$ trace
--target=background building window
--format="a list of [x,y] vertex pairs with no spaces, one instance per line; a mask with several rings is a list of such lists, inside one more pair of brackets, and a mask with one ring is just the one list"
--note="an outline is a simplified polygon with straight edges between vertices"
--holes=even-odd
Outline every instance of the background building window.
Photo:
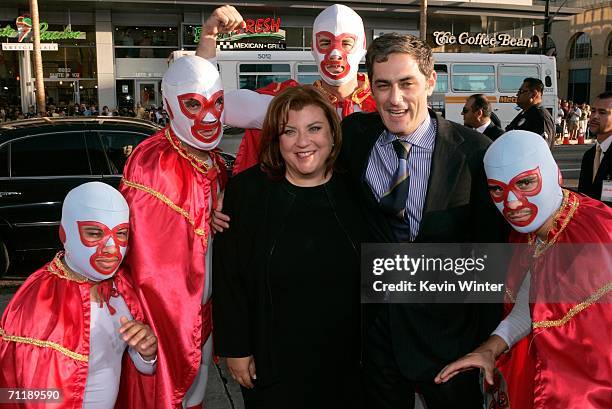
[[590,99],[590,91],[591,69],[577,69],[569,71],[568,94],[568,99],[573,101],[576,103],[589,103]]
[[607,53],[608,57],[612,57],[612,35],[610,35],[608,41]]
[[571,43],[570,54],[570,59],[582,59],[591,58],[592,52],[591,41],[589,36],[585,33],[580,33],[575,35]]
[[310,50],[312,46],[312,27],[285,27],[287,50]]
[[178,49],[178,32],[177,27],[134,27],[116,26],[114,32],[115,58],[167,58],[173,50]]
[[606,91],[612,91],[612,67],[607,67],[606,86]]

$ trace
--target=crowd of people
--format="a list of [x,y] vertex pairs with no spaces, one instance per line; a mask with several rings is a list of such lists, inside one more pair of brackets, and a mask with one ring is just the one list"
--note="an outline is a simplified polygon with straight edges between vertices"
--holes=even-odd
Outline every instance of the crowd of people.
[[[612,240],[612,209],[602,202],[611,188],[612,93],[601,93],[594,101],[589,127],[598,140],[583,161],[586,195],[564,189],[551,149],[555,134],[553,118],[541,104],[543,85],[537,78],[525,78],[516,96],[522,110],[505,130],[494,125],[488,100],[478,93],[466,100],[463,125],[443,119],[426,105],[437,81],[431,47],[414,36],[389,33],[378,37],[366,48],[363,22],[357,13],[345,5],[333,5],[322,11],[313,24],[313,52],[322,80],[312,86],[288,82],[253,91],[224,92],[214,59],[217,35],[246,27],[242,16],[232,5],[219,7],[204,21],[197,53],[174,61],[161,82],[169,125],[137,146],[127,161],[119,191],[95,182],[79,186],[65,198],[59,234],[65,250],[27,279],[8,306],[0,325],[0,384],[23,388],[58,388],[68,398],[66,407],[105,408],[202,408],[213,351],[226,361],[232,378],[240,384],[246,409],[309,408],[411,409],[419,392],[429,409],[481,408],[488,397],[486,383],[497,388],[488,408],[534,408],[605,409],[612,400],[612,351],[606,339],[612,339],[610,251],[586,257],[579,276],[565,277],[576,266],[559,247],[560,243],[601,244],[607,250]],[[389,303],[360,305],[360,256],[363,243],[523,243],[530,253],[509,263],[507,304],[457,304]],[[225,124],[253,129],[239,150],[233,177],[229,179],[218,149]],[[549,301],[556,282],[586,298],[563,302]],[[358,63],[365,54],[368,75],[357,74]],[[496,380],[502,373],[508,390]]]
[[164,126],[168,124],[169,120],[168,114],[163,107],[156,107],[152,105],[148,107],[144,107],[138,102],[135,107],[110,108],[104,105],[100,111],[96,104],[77,103],[66,106],[56,106],[51,102],[47,104],[47,109],[46,113],[37,112],[34,106],[30,106],[28,110],[24,112],[20,107],[12,106],[6,106],[0,107],[0,123],[10,121],[25,119],[44,117],[49,117],[53,118],[62,117],[116,116],[136,118],[150,121],[158,124]]
[[586,138],[595,137],[589,132],[588,124],[591,114],[591,107],[586,103],[579,104],[570,100],[560,99],[558,101],[558,111],[555,123],[557,139],[562,139],[566,134],[570,140],[577,140],[578,136],[582,135]]

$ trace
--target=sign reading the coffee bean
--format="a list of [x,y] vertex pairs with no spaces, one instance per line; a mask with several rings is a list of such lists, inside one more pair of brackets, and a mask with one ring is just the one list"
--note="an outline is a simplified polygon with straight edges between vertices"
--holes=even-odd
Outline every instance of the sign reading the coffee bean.
[[467,32],[463,32],[458,35],[455,35],[448,31],[436,31],[433,34],[436,45],[440,46],[457,44],[462,45],[469,45],[483,47],[530,47],[533,40],[526,38],[517,38],[505,33],[491,34],[482,33],[474,34]]

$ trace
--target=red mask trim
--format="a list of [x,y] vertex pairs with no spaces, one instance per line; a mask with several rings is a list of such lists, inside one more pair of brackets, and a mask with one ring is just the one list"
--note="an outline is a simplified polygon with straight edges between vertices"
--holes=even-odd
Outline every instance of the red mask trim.
[[[120,247],[127,247],[127,239],[122,239],[117,236],[119,230],[124,229],[128,229],[129,235],[129,223],[123,223],[116,226],[111,230],[104,224],[96,221],[77,221],[78,229],[81,242],[85,247],[96,247],[96,251],[90,258],[90,264],[94,270],[103,275],[109,275],[113,273],[122,261],[122,256],[120,251]],[[84,237],[84,227],[95,227],[103,230],[103,236],[97,240],[89,240]],[[97,259],[109,259],[109,254],[111,254],[110,258],[116,258],[115,262],[110,267],[103,269],[96,264]],[[110,238],[114,240],[114,252],[104,251]]]
[[[337,36],[330,32],[326,31],[321,31],[316,33],[315,38],[316,44],[316,48],[319,53],[324,54],[324,57],[320,65],[321,72],[323,72],[332,79],[337,80],[341,79],[347,76],[351,68],[347,56],[355,51],[355,46],[357,43],[357,36],[350,33],[343,33]],[[338,74],[333,74],[328,71],[326,67],[330,65],[343,66],[343,71]],[[347,51],[343,48],[342,41],[347,38],[353,39],[354,44],[351,50]],[[319,46],[319,38],[328,38],[331,42],[329,46],[324,50]],[[337,50],[342,58],[333,60],[331,58],[331,52]]]
[[[523,172],[511,179],[508,184],[495,179],[487,179],[489,186],[496,186],[502,189],[501,194],[496,194],[490,191],[491,198],[496,203],[504,203],[503,214],[510,224],[520,227],[528,226],[536,217],[539,210],[535,204],[529,202],[528,198],[536,195],[540,193],[542,188],[542,179],[539,167]],[[520,180],[536,174],[538,181],[538,185],[534,190],[527,192],[521,190],[517,188],[516,183]],[[517,222],[513,221],[509,218],[509,213],[518,212],[528,209],[531,213],[527,220]],[[512,209],[508,207],[509,202],[508,197],[511,191],[516,198],[516,200],[520,202],[519,206]]]
[[[187,93],[178,96],[179,105],[182,113],[188,118],[194,121],[191,127],[192,136],[197,140],[206,144],[213,143],[219,136],[222,130],[221,115],[223,111],[224,107],[223,90],[215,92],[209,99],[200,94],[194,93]],[[201,105],[200,109],[196,112],[192,112],[186,107],[186,102],[191,99],[197,100]],[[204,123],[204,118],[210,113],[217,121],[210,123]],[[212,136],[204,136],[199,132],[213,132]]]

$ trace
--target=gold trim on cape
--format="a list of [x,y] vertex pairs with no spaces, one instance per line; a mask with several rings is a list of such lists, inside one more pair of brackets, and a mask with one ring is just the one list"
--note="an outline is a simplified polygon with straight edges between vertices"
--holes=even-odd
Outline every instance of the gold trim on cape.
[[[563,200],[561,206],[555,213],[553,217],[553,227],[554,235],[545,242],[536,246],[534,253],[534,257],[538,257],[541,255],[556,242],[559,236],[565,229],[573,217],[579,205],[579,201],[577,197],[573,195],[570,196],[570,192],[563,188]],[[562,214],[569,205],[569,209],[565,218],[562,223],[556,231],[554,231],[557,227],[558,223],[558,219],[562,216]],[[536,233],[529,233],[528,238],[528,244],[533,245],[536,241]],[[570,204],[570,198],[572,199]]]
[[194,231],[196,235],[202,236],[206,236],[206,233],[204,229],[195,226],[195,221],[189,214],[186,210],[177,205],[169,198],[162,193],[144,185],[134,182],[129,181],[122,177],[122,183],[129,187],[137,189],[149,194],[159,200],[165,204],[173,210],[181,215],[194,227]]
[[610,281],[590,296],[584,301],[576,305],[569,310],[563,318],[555,320],[549,320],[534,322],[532,324],[532,329],[557,327],[565,325],[568,322],[576,315],[592,305],[612,290],[612,281]]
[[[352,101],[361,107],[361,105],[371,94],[370,83],[367,75],[363,75],[361,82],[358,75],[358,86],[353,92],[350,97],[351,101]],[[326,95],[332,104],[338,104],[339,98],[335,95],[326,90],[322,84],[322,80],[320,79],[314,82],[313,85],[315,87]],[[358,95],[362,93],[366,93],[360,98]]]
[[209,165],[203,161],[186,151],[182,144],[180,140],[174,140],[170,131],[169,125],[165,130],[165,135],[170,144],[171,144],[172,148],[176,150],[178,154],[189,162],[191,166],[195,168],[199,173],[206,174],[212,168],[217,168],[215,158],[214,156],[215,154],[214,150],[208,151],[207,152],[210,158],[212,165],[213,166]]
[[7,334],[4,329],[0,328],[0,338],[1,338],[8,342],[22,343],[37,346],[43,348],[50,348],[55,350],[59,352],[68,357],[78,361],[88,362],[88,355],[84,355],[70,350],[54,342],[48,341],[27,337],[25,337]]
[[50,273],[59,277],[60,278],[75,282],[81,284],[90,282],[89,280],[81,276],[76,275],[65,268],[61,261],[61,257],[64,255],[64,251],[59,251],[48,265],[47,269]]

